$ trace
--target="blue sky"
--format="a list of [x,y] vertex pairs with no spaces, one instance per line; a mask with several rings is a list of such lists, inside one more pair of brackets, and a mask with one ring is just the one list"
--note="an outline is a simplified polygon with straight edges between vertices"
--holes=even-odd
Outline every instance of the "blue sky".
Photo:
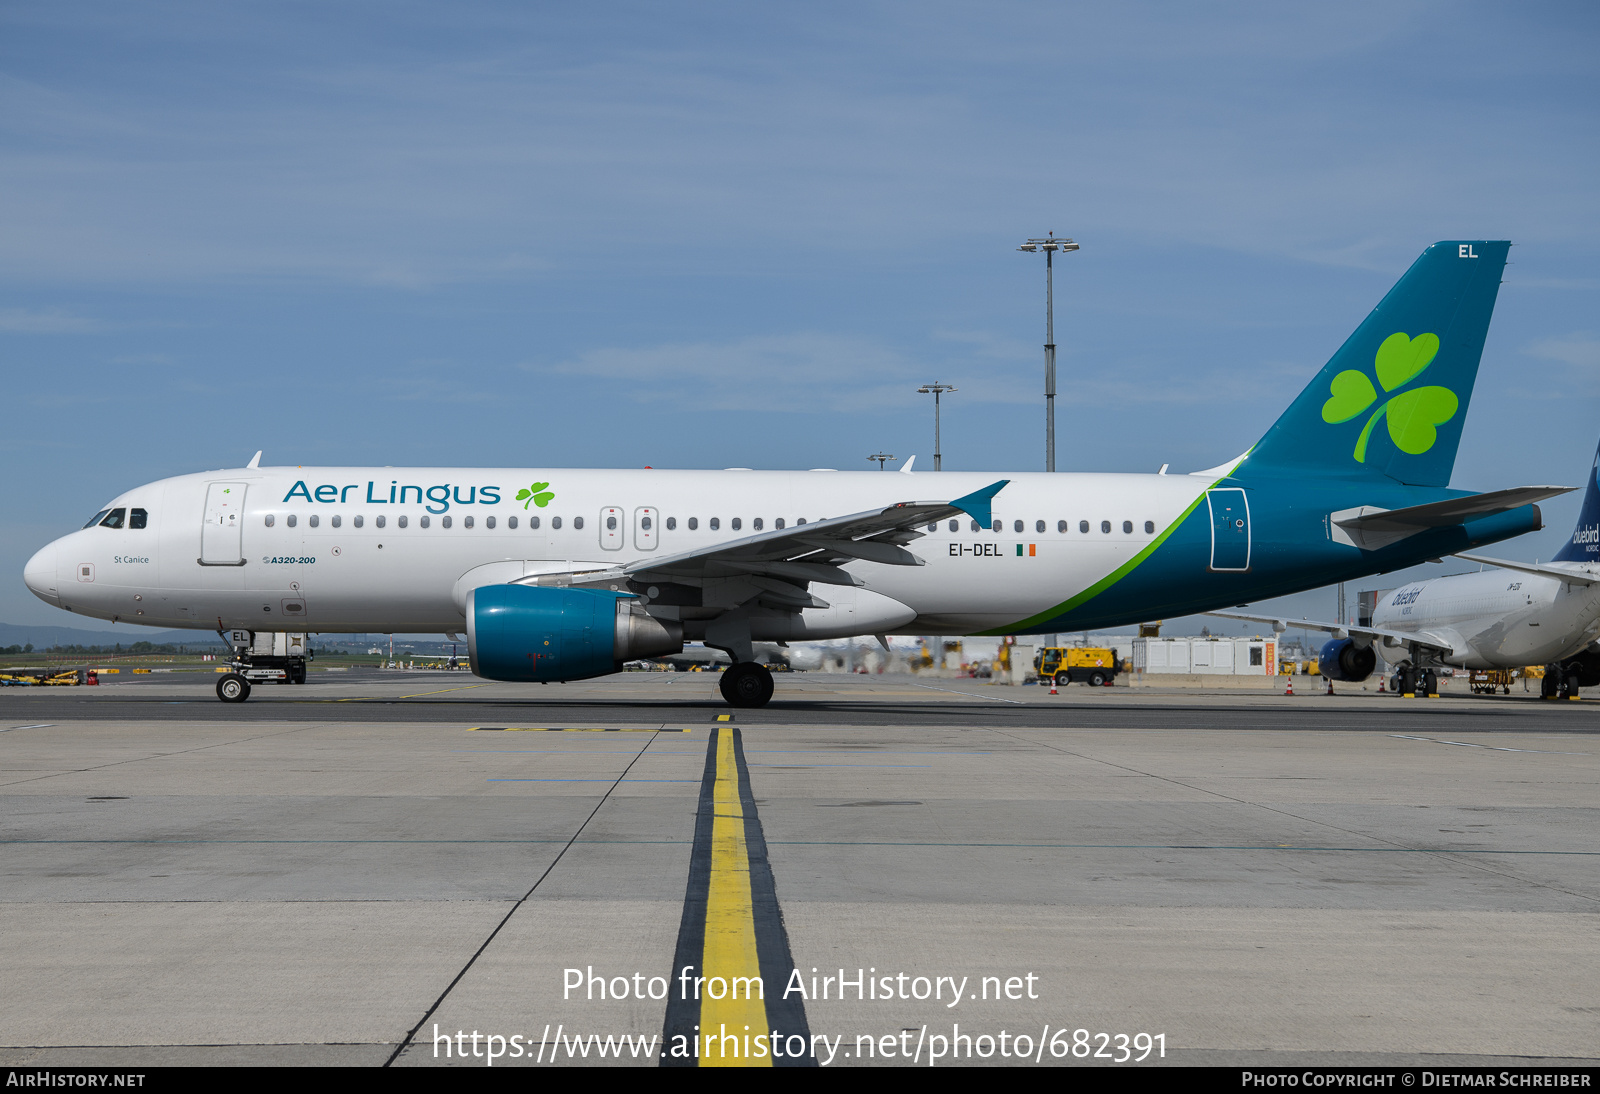
[[[1042,468],[1043,261],[1013,248],[1050,229],[1084,245],[1058,266],[1062,469],[1186,470],[1219,464],[1254,442],[1426,244],[1447,237],[1515,240],[1453,481],[1469,489],[1582,480],[1600,436],[1600,272],[1597,268],[1597,8],[1578,4],[1108,5],[919,4],[49,4],[12,1],[0,11],[0,343],[8,407],[0,454],[13,499],[0,533],[0,620],[64,624],[20,583],[26,556],[125,487],[171,474],[243,463],[259,447],[269,463],[861,468],[879,450],[932,463],[928,380],[957,384],[943,420],[946,467],[1003,470]],[[1546,504],[1548,531],[1499,547],[1508,557],[1548,557],[1571,527],[1576,499]],[[1327,615],[1332,596],[1308,593],[1294,610]]]

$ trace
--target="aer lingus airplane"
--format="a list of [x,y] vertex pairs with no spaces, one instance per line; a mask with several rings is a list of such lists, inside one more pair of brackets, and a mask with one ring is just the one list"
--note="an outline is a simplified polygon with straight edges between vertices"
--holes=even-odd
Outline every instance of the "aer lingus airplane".
[[1448,576],[1408,584],[1385,594],[1366,626],[1225,611],[1210,614],[1270,623],[1280,632],[1290,626],[1324,631],[1334,635],[1321,649],[1318,670],[1332,680],[1360,681],[1376,670],[1379,655],[1394,667],[1397,692],[1436,694],[1436,670],[1444,665],[1474,669],[1502,669],[1533,665],[1544,665],[1542,696],[1578,699],[1580,687],[1600,686],[1600,506],[1600,455],[1597,451],[1580,515],[1570,540],[1549,563],[1526,563],[1463,553],[1457,557],[1498,567],[1494,570]]
[[[124,492],[79,530],[43,548],[26,566],[25,581],[45,601],[86,616],[167,627],[286,632],[466,632],[474,673],[501,681],[559,681],[611,674],[626,660],[672,653],[688,638],[728,652],[734,664],[720,677],[723,696],[735,706],[763,706],[773,693],[770,673],[753,659],[753,643],[888,634],[1050,633],[1198,612],[1406,566],[1540,528],[1538,501],[1562,490],[1536,486],[1477,495],[1447,488],[1509,243],[1453,240],[1427,249],[1265,436],[1243,456],[1194,474],[905,473],[310,467],[250,467],[170,478]],[[220,678],[219,696],[238,701],[249,695],[249,653],[241,652],[240,671]]]

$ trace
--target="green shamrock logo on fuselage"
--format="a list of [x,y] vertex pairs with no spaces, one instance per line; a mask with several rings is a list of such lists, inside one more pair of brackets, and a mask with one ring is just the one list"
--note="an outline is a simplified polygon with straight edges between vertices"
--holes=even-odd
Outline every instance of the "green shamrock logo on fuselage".
[[528,509],[529,503],[536,504],[542,508],[548,505],[554,496],[553,492],[548,491],[549,482],[534,482],[529,488],[519,490],[515,500],[525,500],[524,509]]
[[[1415,456],[1430,450],[1437,441],[1437,427],[1449,421],[1460,407],[1456,394],[1443,386],[1424,386],[1391,397],[1374,411],[1359,435],[1353,453],[1356,462],[1364,462],[1370,436],[1379,418],[1385,418],[1392,441],[1401,451]],[[1416,378],[1429,366],[1441,347],[1438,336],[1427,332],[1413,339],[1398,331],[1384,340],[1375,356],[1375,374],[1385,393],[1391,392]],[[1331,397],[1323,404],[1322,419],[1332,425],[1352,420],[1377,402],[1380,396],[1365,372],[1351,369],[1337,374],[1330,385]]]

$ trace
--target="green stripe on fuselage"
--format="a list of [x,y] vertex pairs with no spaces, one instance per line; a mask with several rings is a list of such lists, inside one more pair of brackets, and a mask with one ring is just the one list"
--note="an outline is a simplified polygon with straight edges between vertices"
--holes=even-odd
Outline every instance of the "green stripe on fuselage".
[[1064,614],[1087,602],[1114,585],[1144,562],[1183,524],[1207,496],[1209,490],[1231,475],[1248,456],[1248,452],[1230,467],[1228,471],[1203,489],[1178,518],[1165,529],[1148,545],[1131,559],[1108,575],[1079,593],[1052,608],[1005,627],[977,632],[981,636],[1001,636],[1020,632]]

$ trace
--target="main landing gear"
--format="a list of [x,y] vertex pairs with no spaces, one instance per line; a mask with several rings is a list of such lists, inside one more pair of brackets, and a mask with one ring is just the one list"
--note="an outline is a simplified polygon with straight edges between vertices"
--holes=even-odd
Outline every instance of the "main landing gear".
[[774,681],[771,673],[764,665],[753,662],[740,662],[732,665],[723,672],[719,681],[719,688],[724,699],[732,706],[740,708],[757,708],[765,706],[771,700],[774,690]]

